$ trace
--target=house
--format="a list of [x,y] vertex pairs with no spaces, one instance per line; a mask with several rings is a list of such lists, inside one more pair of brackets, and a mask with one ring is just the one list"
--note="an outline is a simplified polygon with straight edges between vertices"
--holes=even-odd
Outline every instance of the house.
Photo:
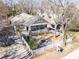
[[44,17],[38,16],[33,16],[23,13],[21,14],[16,16],[12,19],[11,20],[12,25],[18,27],[18,28],[22,28],[26,30],[28,32],[32,34],[36,34],[48,32],[48,28],[49,22],[46,20],[42,18]]
[[32,18],[29,18],[31,19],[27,22],[25,22],[25,23],[27,30],[28,32],[29,30],[29,33],[33,34],[37,34],[44,33],[48,32],[48,28],[47,27],[49,23],[49,22],[44,19],[42,19],[44,18],[40,16],[36,16]]
[[44,33],[57,31],[56,32],[58,31],[63,31],[61,30],[62,28],[62,27],[58,19],[58,16],[54,14],[49,13],[51,14],[49,14],[45,13],[41,15],[37,16],[29,15],[25,13],[21,13],[23,14],[18,15],[11,19],[11,23],[14,27],[16,31],[18,27],[23,33],[23,31],[27,32],[27,35],[31,34],[32,35],[33,35]]
[[[22,13],[22,14],[16,16],[14,18],[11,19],[11,24],[14,26],[14,29],[15,29],[16,33],[18,31],[18,29],[20,29],[21,34],[25,34],[21,36],[27,37],[26,36],[28,36],[28,35],[38,35],[38,34],[47,33],[51,32],[52,29],[52,32],[53,32],[57,30],[57,26],[58,25],[55,20],[58,20],[57,17],[55,14],[53,15],[51,14],[49,16],[47,14],[39,15],[38,16],[32,16],[32,15],[29,15],[25,13]],[[37,40],[32,39],[33,40],[38,44],[42,46],[38,46],[40,47],[43,46],[44,47],[44,46],[47,46],[47,45],[45,45],[45,44],[50,43],[51,44],[52,41],[51,42],[49,42],[50,39],[48,38],[46,40],[44,40],[42,38]],[[44,43],[44,44],[41,44],[41,42]],[[24,38],[26,41],[27,39]],[[26,35],[26,36],[23,36]],[[31,40],[31,39],[28,39]],[[35,47],[38,48],[38,47]],[[48,41],[46,42],[46,41]],[[50,45],[48,44],[48,45]],[[42,39],[42,40],[41,40]],[[48,39],[49,39],[49,40]],[[45,43],[44,42],[45,42]]]

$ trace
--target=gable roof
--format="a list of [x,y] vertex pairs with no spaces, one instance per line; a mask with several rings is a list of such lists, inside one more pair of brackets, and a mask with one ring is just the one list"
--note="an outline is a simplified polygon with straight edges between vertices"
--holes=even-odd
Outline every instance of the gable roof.
[[25,22],[25,25],[28,26],[34,24],[36,21],[41,20],[46,21],[44,22],[48,23],[48,21],[44,19],[42,19],[44,18],[40,16],[36,16],[31,18],[30,18],[28,22]]
[[32,24],[36,21],[40,19],[45,20],[47,23],[48,21],[44,19],[42,18],[44,17],[39,16],[35,16],[29,15],[25,13],[21,13],[23,14],[18,15],[11,19],[12,24],[17,24],[18,25],[23,24],[27,26],[31,25]]
[[53,18],[49,18],[45,13],[45,17],[41,16],[42,15],[38,16],[35,16],[24,13],[23,13],[19,15],[18,15],[11,19],[12,24],[18,24],[16,25],[23,24],[27,26],[32,25],[34,22],[40,20],[38,19],[45,21],[46,23],[55,24],[54,18],[56,17],[54,16],[51,17]]
[[28,19],[34,16],[24,13],[21,14],[16,16],[11,19],[12,24],[16,24],[14,23],[19,24],[29,21]]

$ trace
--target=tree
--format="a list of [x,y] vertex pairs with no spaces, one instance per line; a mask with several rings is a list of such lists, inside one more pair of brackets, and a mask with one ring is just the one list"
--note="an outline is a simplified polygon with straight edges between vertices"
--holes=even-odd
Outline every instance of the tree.
[[[78,18],[78,12],[75,4],[70,2],[69,0],[47,0],[45,1],[44,1],[47,5],[48,6],[44,6],[46,4],[43,5],[44,7],[41,9],[45,9],[43,10],[49,13],[53,12],[52,13],[52,14],[56,14],[58,17],[57,21],[55,18],[56,25],[57,24],[61,24],[61,27],[62,25],[64,35],[66,35],[68,29],[69,23],[70,25],[72,21],[73,22],[77,20]],[[47,7],[48,7],[48,8],[47,9]],[[56,30],[55,29],[55,31],[56,31]]]
[[15,9],[16,5],[16,2],[15,4],[14,0],[5,0],[5,4],[7,7],[9,11],[7,15],[8,17],[13,16],[17,15],[16,14],[16,7]]
[[8,10],[6,5],[4,4],[2,0],[0,0],[0,14],[3,18],[7,19]]
[[36,12],[34,10],[34,5],[32,0],[20,0],[18,5],[20,5],[16,7],[18,7],[18,9],[22,10],[19,12],[24,12],[30,14],[36,14]]

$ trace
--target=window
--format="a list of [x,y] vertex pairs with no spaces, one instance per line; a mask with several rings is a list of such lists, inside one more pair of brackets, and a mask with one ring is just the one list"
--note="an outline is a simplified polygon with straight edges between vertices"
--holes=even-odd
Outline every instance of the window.
[[29,30],[29,27],[26,27],[27,31]]
[[34,31],[44,29],[48,26],[46,25],[37,25],[35,26],[31,26],[31,31]]
[[56,29],[60,29],[61,25],[59,24],[58,24]]
[[55,28],[55,25],[52,24],[52,27]]
[[36,31],[37,27],[36,29],[36,26],[31,26],[31,31]]

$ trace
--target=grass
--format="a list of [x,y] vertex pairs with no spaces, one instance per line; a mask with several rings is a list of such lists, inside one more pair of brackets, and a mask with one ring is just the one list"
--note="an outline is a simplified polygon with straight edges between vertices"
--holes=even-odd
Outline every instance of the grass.
[[28,42],[28,43],[30,46],[32,50],[33,50],[37,49],[38,45],[37,43],[31,40],[31,41]]
[[27,42],[32,50],[34,50],[38,48],[38,44],[34,41],[29,39],[28,41],[27,39]]
[[70,31],[69,34],[72,34],[74,38],[73,40],[74,44],[73,42],[75,48],[79,47],[79,32],[74,32]]
[[70,32],[68,33],[73,35],[75,39],[78,39],[79,37],[79,32],[74,32],[68,31]]

